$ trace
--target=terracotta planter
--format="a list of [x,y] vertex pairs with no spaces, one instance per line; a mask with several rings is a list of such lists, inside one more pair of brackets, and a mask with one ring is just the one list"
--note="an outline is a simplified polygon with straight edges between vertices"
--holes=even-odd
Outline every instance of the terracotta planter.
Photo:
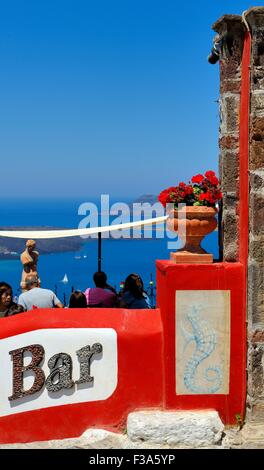
[[183,248],[174,253],[171,253],[171,259],[177,262],[189,262],[193,263],[205,262],[205,263],[213,261],[213,255],[208,253],[200,246],[201,242],[205,236],[215,230],[217,226],[217,221],[215,217],[217,213],[217,209],[215,208],[203,206],[186,206],[184,210],[178,210],[176,209],[170,213],[167,222],[168,230],[177,231],[184,244]]

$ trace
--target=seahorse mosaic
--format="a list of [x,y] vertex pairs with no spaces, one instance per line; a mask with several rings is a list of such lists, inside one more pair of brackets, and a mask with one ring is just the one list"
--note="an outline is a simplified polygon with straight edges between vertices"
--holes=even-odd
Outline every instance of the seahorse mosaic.
[[204,360],[212,354],[215,349],[217,343],[215,330],[204,320],[200,319],[199,309],[193,306],[191,312],[186,316],[192,327],[192,334],[183,330],[183,333],[186,339],[186,345],[191,341],[195,341],[196,348],[193,354],[187,363],[184,369],[184,383],[187,389],[198,394],[205,394],[216,393],[222,385],[222,375],[221,368],[217,366],[211,366],[206,368],[204,372],[204,377],[207,382],[213,382],[212,385],[201,385],[197,384],[197,368]]

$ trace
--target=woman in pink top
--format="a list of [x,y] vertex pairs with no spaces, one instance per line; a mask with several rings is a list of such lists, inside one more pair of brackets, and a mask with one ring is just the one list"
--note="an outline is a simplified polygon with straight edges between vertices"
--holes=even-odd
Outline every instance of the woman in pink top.
[[88,307],[104,307],[109,308],[118,306],[118,299],[117,294],[114,288],[107,284],[107,276],[103,271],[94,273],[93,278],[96,287],[92,288],[87,288],[84,293],[86,297]]

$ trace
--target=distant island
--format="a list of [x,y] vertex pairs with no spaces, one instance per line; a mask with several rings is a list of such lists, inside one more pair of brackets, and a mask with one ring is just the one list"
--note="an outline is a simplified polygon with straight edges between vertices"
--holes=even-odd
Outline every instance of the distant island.
[[[78,251],[82,248],[83,244],[93,240],[90,238],[83,239],[77,236],[78,237],[68,237],[52,239],[43,239],[37,240],[37,249],[40,254],[50,254],[63,252]],[[20,259],[20,254],[24,251],[26,239],[4,237],[0,237],[0,260]],[[9,227],[5,226],[1,226],[0,231],[9,230],[22,230],[26,231],[33,230],[65,230],[61,227],[39,226],[16,227],[18,226]],[[154,204],[158,201],[156,195],[150,194],[144,194],[133,201],[128,205],[132,211],[133,203],[145,203]],[[109,239],[112,239],[111,235]],[[143,238],[137,239],[142,240]]]
[[[64,238],[48,239],[43,239],[37,240],[37,249],[40,254],[49,254],[63,252],[75,251],[79,251],[83,245],[84,241],[81,237],[65,237]],[[20,254],[25,250],[25,239],[14,238],[4,237],[0,237],[0,260],[20,259]],[[26,230],[63,230],[63,227],[52,227],[46,226],[32,227],[7,227],[1,226],[0,230]]]

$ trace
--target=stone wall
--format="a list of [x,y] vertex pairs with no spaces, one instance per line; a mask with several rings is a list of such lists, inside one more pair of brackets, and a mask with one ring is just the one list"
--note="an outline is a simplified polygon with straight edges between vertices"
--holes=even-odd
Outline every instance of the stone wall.
[[249,236],[248,269],[248,290],[247,295],[248,309],[247,313],[248,331],[247,396],[247,409],[246,416],[247,426],[253,426],[255,434],[258,423],[263,428],[264,418],[264,7],[255,7],[248,10],[244,16],[251,32],[252,41],[250,75],[250,101],[249,138],[249,188],[240,188],[239,173],[239,126],[241,71],[241,61],[243,49],[243,44],[246,28],[241,16],[233,15],[226,15],[221,18],[213,25],[213,29],[224,38],[220,56],[220,136],[219,140],[220,150],[220,175],[223,192],[223,219],[222,223],[224,251],[223,256],[224,261],[239,261],[239,204],[240,192],[249,190]]
[[239,15],[225,15],[213,25],[213,29],[223,38],[220,61],[220,129],[219,144],[220,148],[219,171],[223,196],[222,232],[223,252],[223,257],[224,261],[237,261],[239,249],[238,243],[239,205],[239,124],[240,98],[241,74],[241,62],[245,29]]
[[252,41],[251,76],[251,89],[249,151],[249,244],[248,267],[248,382],[247,421],[264,423],[264,373],[263,369],[264,363],[264,7],[250,9],[246,14],[246,19],[251,29]]

